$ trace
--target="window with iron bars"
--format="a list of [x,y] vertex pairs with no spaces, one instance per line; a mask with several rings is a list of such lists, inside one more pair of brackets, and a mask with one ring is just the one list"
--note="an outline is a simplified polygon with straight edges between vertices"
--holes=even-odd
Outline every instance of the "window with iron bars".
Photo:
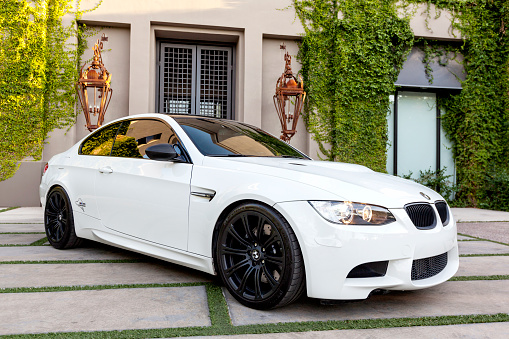
[[232,47],[178,44],[161,42],[160,47],[159,78],[159,87],[158,108],[160,113],[177,114],[191,114],[212,117],[233,119],[232,85],[233,73],[233,66]]

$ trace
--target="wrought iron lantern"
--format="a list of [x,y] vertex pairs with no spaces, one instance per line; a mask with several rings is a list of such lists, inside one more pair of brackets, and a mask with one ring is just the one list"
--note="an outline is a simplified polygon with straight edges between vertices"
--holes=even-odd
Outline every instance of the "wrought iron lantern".
[[[92,131],[101,126],[104,120],[105,114],[111,100],[112,90],[110,87],[111,75],[105,68],[102,60],[101,51],[103,48],[103,42],[109,40],[104,33],[97,41],[93,48],[94,55],[91,65],[85,69],[86,64],[83,65],[80,71],[80,77],[78,83],[76,84],[79,100],[85,116],[87,130]],[[97,120],[96,124],[92,124],[91,119],[91,115],[97,116]]]
[[299,74],[298,79],[293,75],[291,68],[291,58],[284,43],[279,48],[285,50],[284,61],[285,59],[285,69],[283,73],[276,83],[276,93],[273,98],[275,107],[278,114],[282,129],[280,138],[284,141],[289,143],[291,138],[295,135],[299,116],[302,110],[306,94],[303,87],[304,84],[301,76]]

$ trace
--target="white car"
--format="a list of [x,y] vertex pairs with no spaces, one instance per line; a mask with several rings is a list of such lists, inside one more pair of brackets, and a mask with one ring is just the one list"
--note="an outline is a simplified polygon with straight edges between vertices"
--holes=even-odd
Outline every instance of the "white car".
[[456,273],[459,264],[456,225],[445,199],[432,190],[411,181],[376,172],[359,165],[311,160],[293,147],[257,128],[234,121],[187,115],[142,114],[119,119],[98,129],[66,151],[53,157],[46,166],[40,187],[46,233],[51,245],[59,249],[76,247],[84,238],[128,249],[213,274],[219,275],[231,294],[244,305],[259,309],[279,307],[293,302],[305,291],[309,297],[325,300],[366,299],[373,290],[410,290],[430,287],[446,281]]

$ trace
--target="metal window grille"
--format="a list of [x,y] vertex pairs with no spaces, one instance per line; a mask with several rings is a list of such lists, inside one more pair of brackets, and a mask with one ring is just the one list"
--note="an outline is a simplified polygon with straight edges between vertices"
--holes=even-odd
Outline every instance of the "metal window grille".
[[161,43],[160,84],[159,111],[163,113],[176,114],[194,114],[222,118],[232,118],[232,62],[232,48],[215,46],[184,45]]

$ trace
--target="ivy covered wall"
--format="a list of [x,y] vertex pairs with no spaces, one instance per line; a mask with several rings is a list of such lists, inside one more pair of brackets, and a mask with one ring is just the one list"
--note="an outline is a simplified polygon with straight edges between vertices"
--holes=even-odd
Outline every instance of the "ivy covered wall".
[[75,120],[75,95],[74,84],[77,78],[76,64],[78,55],[75,46],[69,46],[69,41],[76,33],[75,24],[67,27],[62,24],[62,17],[71,10],[71,0],[2,0],[0,8],[0,181],[10,178],[18,168],[21,160],[28,157],[40,159],[46,137],[51,130],[71,126]]
[[[309,98],[306,115],[308,128],[328,160],[351,162],[364,165],[378,171],[385,171],[387,138],[387,115],[389,108],[389,95],[394,93],[394,83],[410,48],[415,42],[409,24],[409,16],[414,14],[410,5],[426,3],[430,19],[430,4],[435,5],[438,10],[446,10],[452,13],[452,28],[461,34],[463,41],[460,50],[465,59],[463,64],[467,78],[462,84],[463,89],[459,95],[440,96],[439,103],[446,111],[442,124],[453,144],[453,152],[456,163],[458,188],[457,200],[464,205],[509,209],[509,194],[499,191],[509,191],[509,98],[508,71],[509,51],[507,29],[509,22],[509,0],[503,0],[409,0],[405,1],[385,0],[293,0],[296,12],[305,29],[299,56]],[[489,202],[497,199],[501,202],[495,206]],[[427,55],[425,63],[434,55]]]
[[408,52],[413,44],[413,35],[409,25],[409,19],[399,19],[394,1],[364,0],[329,1],[325,0],[296,0],[293,4],[305,30],[299,55],[308,95],[306,119],[308,128],[319,145],[321,151],[328,160],[357,163],[367,166],[377,171],[385,171],[386,165],[387,130],[387,114],[389,110],[389,95],[395,91],[394,84]]

